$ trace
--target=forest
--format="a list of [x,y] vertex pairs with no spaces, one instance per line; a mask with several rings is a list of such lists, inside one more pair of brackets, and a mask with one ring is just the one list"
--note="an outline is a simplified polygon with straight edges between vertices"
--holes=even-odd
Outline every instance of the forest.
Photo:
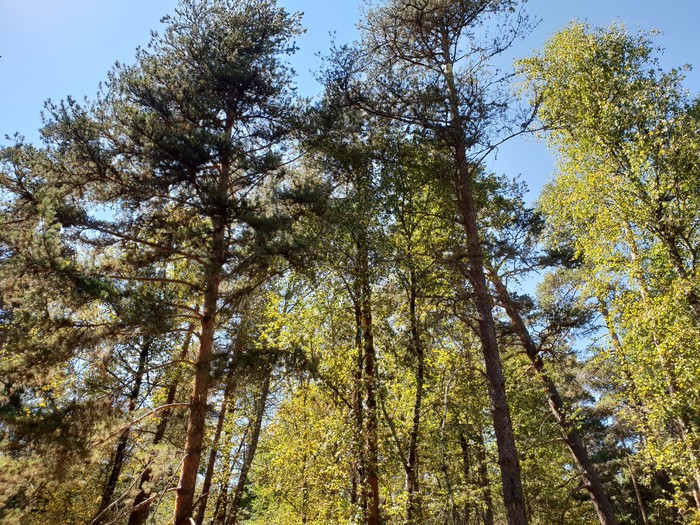
[[[503,68],[498,61],[534,24],[523,0],[374,0],[363,11],[357,42],[328,49],[318,77],[324,90],[311,99],[299,96],[289,59],[303,30],[301,14],[288,12],[271,0],[183,0],[129,65],[117,63],[91,99],[47,102],[39,144],[11,135],[0,148],[0,523],[10,525],[266,525],[700,525],[700,97],[683,86],[687,68],[663,69],[654,33],[573,21],[550,38],[542,49]],[[545,142],[556,159],[556,171],[534,202],[517,174],[491,172],[486,163],[506,141],[525,135]]]

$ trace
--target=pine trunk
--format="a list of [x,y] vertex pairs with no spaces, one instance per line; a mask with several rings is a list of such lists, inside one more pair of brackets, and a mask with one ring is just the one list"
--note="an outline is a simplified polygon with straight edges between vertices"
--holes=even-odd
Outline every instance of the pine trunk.
[[406,517],[406,525],[411,525],[422,522],[422,512],[419,481],[418,448],[418,443],[423,392],[424,374],[424,353],[420,338],[416,305],[417,295],[416,271],[412,269],[410,273],[409,309],[411,340],[411,349],[416,358],[416,368],[415,373],[416,389],[413,410],[412,424],[410,433],[406,469],[407,502]]
[[213,217],[212,222],[213,229],[212,233],[211,256],[207,273],[201,326],[199,351],[196,360],[194,382],[190,403],[189,418],[185,446],[185,454],[182,464],[175,502],[174,517],[174,525],[191,525],[195,489],[204,438],[212,357],[216,325],[217,307],[223,264],[225,257],[225,238],[226,224],[218,217]]
[[233,495],[231,507],[231,513],[227,520],[227,525],[237,525],[238,515],[241,503],[248,480],[248,475],[256,453],[263,420],[265,412],[272,374],[270,369],[264,378],[260,394],[256,404],[254,425],[249,444],[239,476],[235,491]]
[[[106,516],[105,511],[109,505],[114,494],[126,458],[130,432],[130,427],[122,431],[119,437],[109,477],[103,491],[98,509],[92,520],[90,521],[90,525],[100,525]],[[150,342],[143,342],[139,356],[138,366],[134,376],[134,383],[129,396],[128,415],[132,414],[136,409],[150,349]]]
[[505,382],[501,363],[492,311],[491,297],[486,282],[484,267],[484,257],[479,237],[477,218],[473,195],[473,176],[470,172],[463,146],[456,150],[457,175],[456,180],[457,201],[467,235],[467,256],[469,267],[469,279],[473,289],[475,305],[478,316],[479,333],[485,365],[491,409],[498,452],[498,462],[500,469],[503,488],[503,499],[509,525],[527,525],[528,521],[525,510],[521,479],[521,474],[509,408],[507,401]]
[[465,135],[465,119],[461,112],[460,95],[452,67],[453,63],[449,35],[444,34],[442,54],[445,61],[444,72],[450,116],[450,125],[445,139],[452,149],[454,157],[453,183],[458,210],[461,215],[467,238],[468,277],[472,287],[478,319],[479,334],[485,365],[491,409],[497,445],[503,492],[503,499],[508,525],[527,525],[528,521],[523,494],[520,468],[502,368],[492,310],[493,306],[485,275],[483,250],[481,245],[477,211],[474,196],[476,167],[471,167],[467,154],[470,143]]
[[583,480],[583,485],[588,492],[597,514],[601,525],[616,525],[617,521],[609,500],[575,425],[571,420],[566,412],[566,408],[555,384],[545,369],[545,365],[535,344],[517,308],[500,278],[495,272],[491,270],[490,277],[496,289],[498,298],[505,309],[538,378],[546,389],[549,406]]

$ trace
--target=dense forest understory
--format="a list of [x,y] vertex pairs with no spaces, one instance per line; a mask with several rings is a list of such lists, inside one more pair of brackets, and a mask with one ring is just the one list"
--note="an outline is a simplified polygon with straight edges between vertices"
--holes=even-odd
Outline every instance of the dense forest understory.
[[[700,99],[683,88],[683,68],[663,71],[651,35],[629,32],[621,24],[598,28],[574,21],[552,37],[541,51],[502,71],[493,64],[532,27],[521,0],[377,0],[364,11],[357,43],[330,49],[319,74],[324,92],[312,100],[298,97],[289,61],[302,20],[267,0],[183,0],[131,65],[117,63],[93,100],[46,103],[41,145],[16,137],[0,149],[0,518],[3,524],[429,525],[699,525],[700,507]],[[486,162],[505,141],[526,133],[548,141],[558,169],[533,205],[516,174],[490,174]]]

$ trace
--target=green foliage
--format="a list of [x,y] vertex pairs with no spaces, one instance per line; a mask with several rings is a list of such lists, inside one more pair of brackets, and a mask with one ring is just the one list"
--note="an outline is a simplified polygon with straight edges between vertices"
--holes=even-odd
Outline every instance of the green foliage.
[[[361,25],[363,44],[336,50],[323,74],[327,92],[315,105],[296,97],[285,56],[294,52],[301,20],[268,0],[183,0],[132,64],[116,64],[94,101],[48,104],[42,147],[21,140],[0,150],[0,521],[7,524],[169,522],[182,495],[176,486],[192,449],[203,449],[192,473],[203,523],[296,524],[368,523],[376,475],[381,523],[471,525],[507,522],[500,474],[492,380],[483,351],[484,298],[493,316],[498,355],[522,469],[525,504],[530,524],[593,525],[597,520],[576,459],[572,459],[569,429],[577,429],[621,523],[697,524],[700,504],[700,346],[700,189],[698,185],[700,102],[683,89],[683,69],[661,71],[650,34],[630,34],[620,24],[599,30],[575,21],[551,39],[541,53],[519,62],[522,86],[558,159],[558,171],[533,209],[525,204],[525,183],[485,171],[482,160],[521,121],[510,102],[507,79],[487,65],[528,24],[518,1],[393,0],[371,4]],[[545,268],[536,297],[512,292]],[[478,298],[474,250],[489,281]],[[201,444],[191,441],[197,418],[205,426]],[[479,23],[493,24],[494,40],[486,41]],[[473,200],[473,217],[464,211],[466,198]]]
[[597,357],[614,371],[615,395],[625,404],[614,416],[631,425],[645,439],[638,444],[638,453],[653,459],[653,470],[669,473],[677,488],[676,505],[690,518],[694,511],[687,509],[687,491],[698,491],[698,453],[696,417],[685,409],[698,403],[690,384],[696,382],[700,363],[698,349],[697,269],[699,194],[695,172],[699,160],[694,99],[682,88],[682,70],[660,71],[654,57],[656,50],[646,34],[631,35],[620,25],[596,30],[576,21],[550,40],[542,54],[521,62],[527,89],[539,106],[541,119],[553,148],[559,153],[559,172],[539,200],[548,220],[546,239],[551,246],[573,248],[580,263],[576,278],[587,283],[582,293],[600,306],[611,340],[610,348],[600,351]]

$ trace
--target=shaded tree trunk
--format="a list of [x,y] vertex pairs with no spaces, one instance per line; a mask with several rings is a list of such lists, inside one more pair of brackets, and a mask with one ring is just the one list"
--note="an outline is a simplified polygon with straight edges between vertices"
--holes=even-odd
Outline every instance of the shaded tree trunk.
[[494,525],[494,520],[493,501],[490,482],[488,474],[488,468],[485,443],[484,442],[483,435],[479,432],[478,437],[479,442],[477,447],[478,459],[479,484],[484,504],[482,512],[482,518],[484,525]]
[[231,512],[226,521],[226,525],[237,525],[238,514],[240,510],[240,506],[248,480],[248,475],[256,453],[267,402],[272,375],[272,371],[270,368],[266,373],[256,405],[253,426],[249,444],[247,449],[233,496],[231,506]]
[[555,384],[547,372],[539,351],[507,289],[496,272],[491,269],[489,273],[499,300],[505,309],[513,327],[538,378],[545,388],[550,408],[565,441],[573,457],[578,470],[582,477],[584,486],[588,493],[596,511],[599,520],[602,525],[616,525],[617,521],[606,493],[575,425],[567,413],[564,403]]
[[[151,480],[153,472],[150,463],[154,459],[151,457],[148,464],[142,474],[138,484],[139,491],[134,500],[129,518],[128,525],[144,525],[150,511],[150,505],[152,501],[151,493],[151,489],[147,487]],[[161,415],[152,442],[152,446],[154,447],[161,443],[164,438],[172,413],[171,409],[167,409]],[[180,362],[186,359],[191,343],[192,333],[195,327],[192,322],[188,327],[178,359]],[[166,405],[170,405],[174,403],[179,385],[179,381],[176,377],[171,383],[166,394]]]
[[354,372],[353,397],[352,401],[353,405],[352,413],[353,421],[353,456],[353,468],[351,480],[351,504],[354,511],[365,515],[367,506],[366,492],[363,488],[364,480],[364,447],[363,443],[364,429],[364,416],[362,392],[364,361],[363,336],[360,281],[357,275],[354,281],[353,300],[355,319],[355,344],[357,353]]
[[509,525],[527,525],[528,521],[524,502],[521,478],[521,472],[507,397],[492,310],[493,306],[486,279],[484,267],[484,255],[480,239],[477,209],[474,198],[476,167],[470,165],[467,152],[470,146],[465,135],[465,121],[460,110],[460,96],[452,66],[450,35],[444,33],[441,53],[444,60],[444,75],[450,115],[449,127],[446,131],[446,140],[452,148],[454,161],[453,182],[457,205],[466,232],[468,277],[473,290],[474,302],[478,317],[478,329],[488,382],[488,389],[498,453],[498,458],[503,489],[503,499]]
[[214,472],[218,452],[219,444],[224,424],[227,414],[227,410],[233,393],[235,389],[234,385],[235,357],[240,354],[241,348],[241,333],[237,337],[229,370],[226,378],[225,385],[221,407],[209,454],[207,466],[203,483],[201,496],[197,504],[197,514],[195,520],[195,525],[201,525],[203,524]]
[[[462,473],[465,487],[471,485],[471,477],[470,473],[471,467],[471,461],[468,441],[465,429],[460,424],[459,437],[459,442],[462,453]],[[464,503],[462,522],[466,525],[469,525],[471,514],[471,503],[467,498]]]
[[458,205],[467,235],[467,256],[469,268],[468,275],[473,290],[475,306],[478,316],[479,334],[488,382],[488,389],[498,453],[498,462],[500,467],[504,502],[509,525],[526,525],[528,521],[526,514],[522,488],[520,464],[518,459],[510,412],[507,400],[505,382],[501,363],[492,311],[491,297],[486,282],[484,267],[484,256],[479,237],[477,217],[473,194],[473,176],[468,167],[464,146],[460,145],[456,151],[457,174],[455,180]]
[[227,522],[229,499],[230,480],[232,476],[235,465],[239,456],[244,448],[245,442],[250,428],[248,428],[242,436],[235,454],[231,455],[230,452],[227,458],[227,464],[225,470],[225,476],[219,484],[220,488],[215,508],[213,523],[217,523],[223,525]]
[[634,470],[628,456],[627,460],[627,464],[633,486],[634,491],[637,504],[641,519],[642,519],[643,525],[649,525],[648,517],[644,505],[643,500],[634,471]]
[[421,523],[422,515],[419,480],[418,443],[424,380],[424,350],[421,344],[416,307],[417,294],[416,271],[411,268],[410,275],[409,306],[409,316],[411,339],[411,349],[416,358],[416,366],[415,373],[416,389],[413,410],[413,414],[409,440],[406,469],[406,484],[408,496],[406,514],[406,523],[410,525],[417,523]]
[[[131,427],[127,427],[121,433],[117,442],[117,445],[109,476],[101,497],[97,512],[89,523],[92,525],[99,525],[103,522],[106,515],[105,511],[109,505],[114,494],[126,458]],[[134,382],[129,395],[129,401],[127,413],[132,414],[136,409],[150,350],[150,341],[143,341],[139,357],[137,368],[134,374]]]
[[358,260],[361,297],[360,306],[364,361],[365,417],[365,447],[364,462],[365,484],[364,489],[367,493],[367,514],[366,519],[367,525],[380,525],[380,505],[378,467],[377,413],[376,386],[376,355],[373,336],[371,296],[371,288],[369,274],[369,257],[367,243],[366,232],[364,232],[358,244]]

